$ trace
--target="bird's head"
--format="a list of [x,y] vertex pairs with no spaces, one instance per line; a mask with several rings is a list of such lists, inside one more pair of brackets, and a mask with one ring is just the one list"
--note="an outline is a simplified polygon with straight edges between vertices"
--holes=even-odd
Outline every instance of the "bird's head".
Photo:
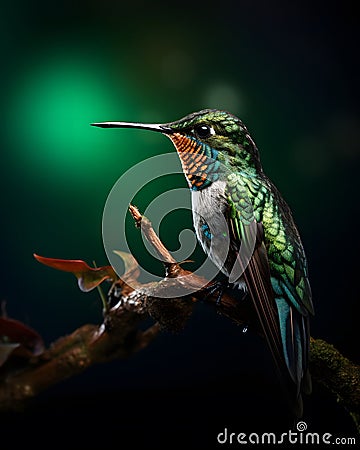
[[202,189],[217,179],[220,166],[224,166],[228,169],[234,168],[254,174],[261,169],[258,150],[242,121],[235,116],[225,111],[212,109],[208,109],[190,114],[177,121],[161,124],[152,124],[125,122],[105,122],[91,124],[105,128],[115,127],[122,128],[137,128],[161,132],[171,139],[180,157],[184,172],[191,188],[196,189]]

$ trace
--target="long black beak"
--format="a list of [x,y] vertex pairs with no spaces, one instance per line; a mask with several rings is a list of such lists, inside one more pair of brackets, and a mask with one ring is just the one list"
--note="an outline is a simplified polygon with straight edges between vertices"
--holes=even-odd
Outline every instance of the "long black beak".
[[172,128],[166,125],[158,124],[133,123],[131,122],[102,122],[98,123],[93,123],[90,125],[103,128],[133,128],[142,129],[160,132],[166,134],[170,134],[176,132]]

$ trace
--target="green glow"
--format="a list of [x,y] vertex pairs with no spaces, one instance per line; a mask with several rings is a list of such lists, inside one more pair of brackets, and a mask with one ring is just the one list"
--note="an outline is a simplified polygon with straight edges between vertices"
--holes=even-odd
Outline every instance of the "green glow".
[[108,165],[111,158],[111,149],[119,145],[118,137],[113,133],[105,133],[90,126],[91,122],[129,117],[128,98],[132,94],[124,93],[127,85],[119,80],[119,86],[123,86],[123,93],[118,89],[114,94],[114,83],[109,82],[106,69],[99,59],[84,60],[81,55],[69,54],[63,51],[56,55],[43,55],[42,62],[29,67],[27,73],[14,83],[14,92],[10,93],[9,124],[9,140],[15,148],[17,160],[21,161],[26,169],[30,168],[40,174],[50,174],[56,183],[56,177],[68,177],[69,182],[75,183],[95,172],[99,164]]

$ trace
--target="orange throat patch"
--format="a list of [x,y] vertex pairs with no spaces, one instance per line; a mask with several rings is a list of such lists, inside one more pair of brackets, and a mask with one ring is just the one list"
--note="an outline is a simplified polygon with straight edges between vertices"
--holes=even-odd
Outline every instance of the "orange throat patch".
[[174,134],[167,135],[173,143],[176,149],[181,161],[183,171],[188,182],[190,188],[201,188],[207,180],[207,173],[205,172],[207,168],[207,157],[202,151],[201,153],[202,148],[201,144],[190,138],[179,133],[172,133]]

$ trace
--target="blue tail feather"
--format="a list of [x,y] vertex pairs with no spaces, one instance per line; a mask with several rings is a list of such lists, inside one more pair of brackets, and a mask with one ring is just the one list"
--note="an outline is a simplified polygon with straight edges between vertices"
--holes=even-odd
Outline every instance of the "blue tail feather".
[[303,390],[303,379],[307,385],[308,383],[304,377],[308,378],[307,374],[308,346],[308,326],[307,324],[308,318],[300,313],[283,298],[276,298],[276,302],[278,310],[280,329],[286,365],[289,371],[290,376],[296,385],[297,391],[297,395],[300,395],[301,390],[308,391],[306,387]]

